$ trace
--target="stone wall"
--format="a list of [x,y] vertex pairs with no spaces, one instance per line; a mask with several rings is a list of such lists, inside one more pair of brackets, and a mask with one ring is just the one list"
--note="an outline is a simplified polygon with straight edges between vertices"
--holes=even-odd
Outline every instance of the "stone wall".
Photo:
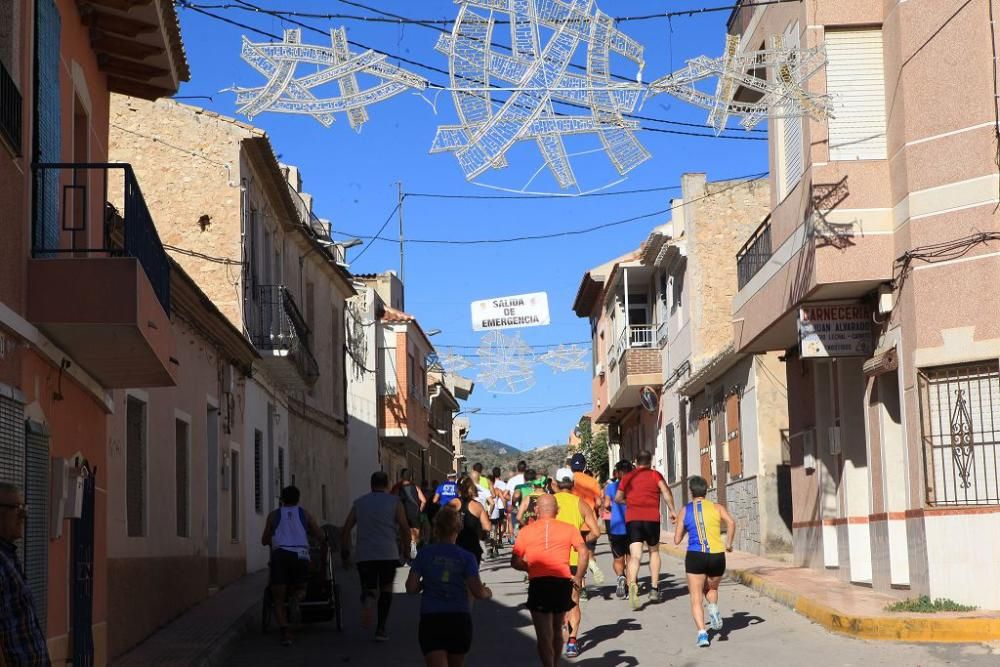
[[763,554],[760,531],[758,497],[758,481],[756,477],[751,477],[730,482],[727,486],[726,492],[727,498],[726,507],[737,523],[736,539],[734,543],[734,549],[755,554]]

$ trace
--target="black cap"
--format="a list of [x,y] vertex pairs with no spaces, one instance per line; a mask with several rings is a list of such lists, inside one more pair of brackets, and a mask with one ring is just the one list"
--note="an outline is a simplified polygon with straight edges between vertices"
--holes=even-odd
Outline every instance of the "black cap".
[[575,472],[581,472],[585,470],[586,466],[586,458],[583,453],[578,452],[572,456],[570,463],[570,468]]

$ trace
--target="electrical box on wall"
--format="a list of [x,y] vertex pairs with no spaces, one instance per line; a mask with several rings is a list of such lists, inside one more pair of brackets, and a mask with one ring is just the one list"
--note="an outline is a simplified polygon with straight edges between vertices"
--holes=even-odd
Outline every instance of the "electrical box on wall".
[[50,516],[50,537],[55,540],[62,536],[64,519],[81,519],[83,498],[85,469],[75,466],[67,459],[56,457],[51,459],[50,468],[51,489]]

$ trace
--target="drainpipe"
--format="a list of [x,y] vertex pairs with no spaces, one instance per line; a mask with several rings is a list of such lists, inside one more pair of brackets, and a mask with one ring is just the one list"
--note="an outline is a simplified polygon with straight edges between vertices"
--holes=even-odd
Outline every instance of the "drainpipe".
[[626,335],[625,349],[629,349],[631,342],[630,337],[629,302],[628,267],[623,267],[624,283],[624,293],[625,323],[625,337]]
[[680,425],[679,427],[681,447],[681,504],[684,505],[688,502],[688,491],[687,487],[688,471],[688,437],[687,400],[683,397],[679,397],[679,415]]

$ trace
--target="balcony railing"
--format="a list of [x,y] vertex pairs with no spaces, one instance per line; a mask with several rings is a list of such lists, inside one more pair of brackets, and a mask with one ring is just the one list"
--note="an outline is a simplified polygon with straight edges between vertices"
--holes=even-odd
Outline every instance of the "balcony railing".
[[742,290],[766,264],[772,256],[771,227],[770,216],[763,221],[736,255],[738,274],[738,288]]
[[277,353],[285,353],[294,358],[302,377],[311,383],[319,377],[319,366],[309,347],[309,329],[292,295],[284,285],[258,285],[254,290],[254,300],[256,307],[248,308],[250,333],[252,342],[258,350]]
[[16,156],[21,156],[22,114],[22,97],[15,82],[2,63],[0,63],[0,134],[13,150]]
[[609,360],[613,360],[616,364],[628,349],[633,349],[637,348],[648,349],[655,347],[655,339],[656,327],[652,325],[632,325],[623,330],[616,343],[613,347],[609,356]]
[[[120,163],[44,163],[33,165],[36,193],[32,240],[33,256],[42,258],[64,255],[75,257],[134,257],[142,267],[164,311],[170,315],[170,265],[131,165]],[[100,217],[101,233],[96,248],[87,239],[94,239],[91,229],[95,213]],[[102,205],[95,205],[92,189],[97,189]],[[68,247],[59,241],[64,232],[68,235]]]

